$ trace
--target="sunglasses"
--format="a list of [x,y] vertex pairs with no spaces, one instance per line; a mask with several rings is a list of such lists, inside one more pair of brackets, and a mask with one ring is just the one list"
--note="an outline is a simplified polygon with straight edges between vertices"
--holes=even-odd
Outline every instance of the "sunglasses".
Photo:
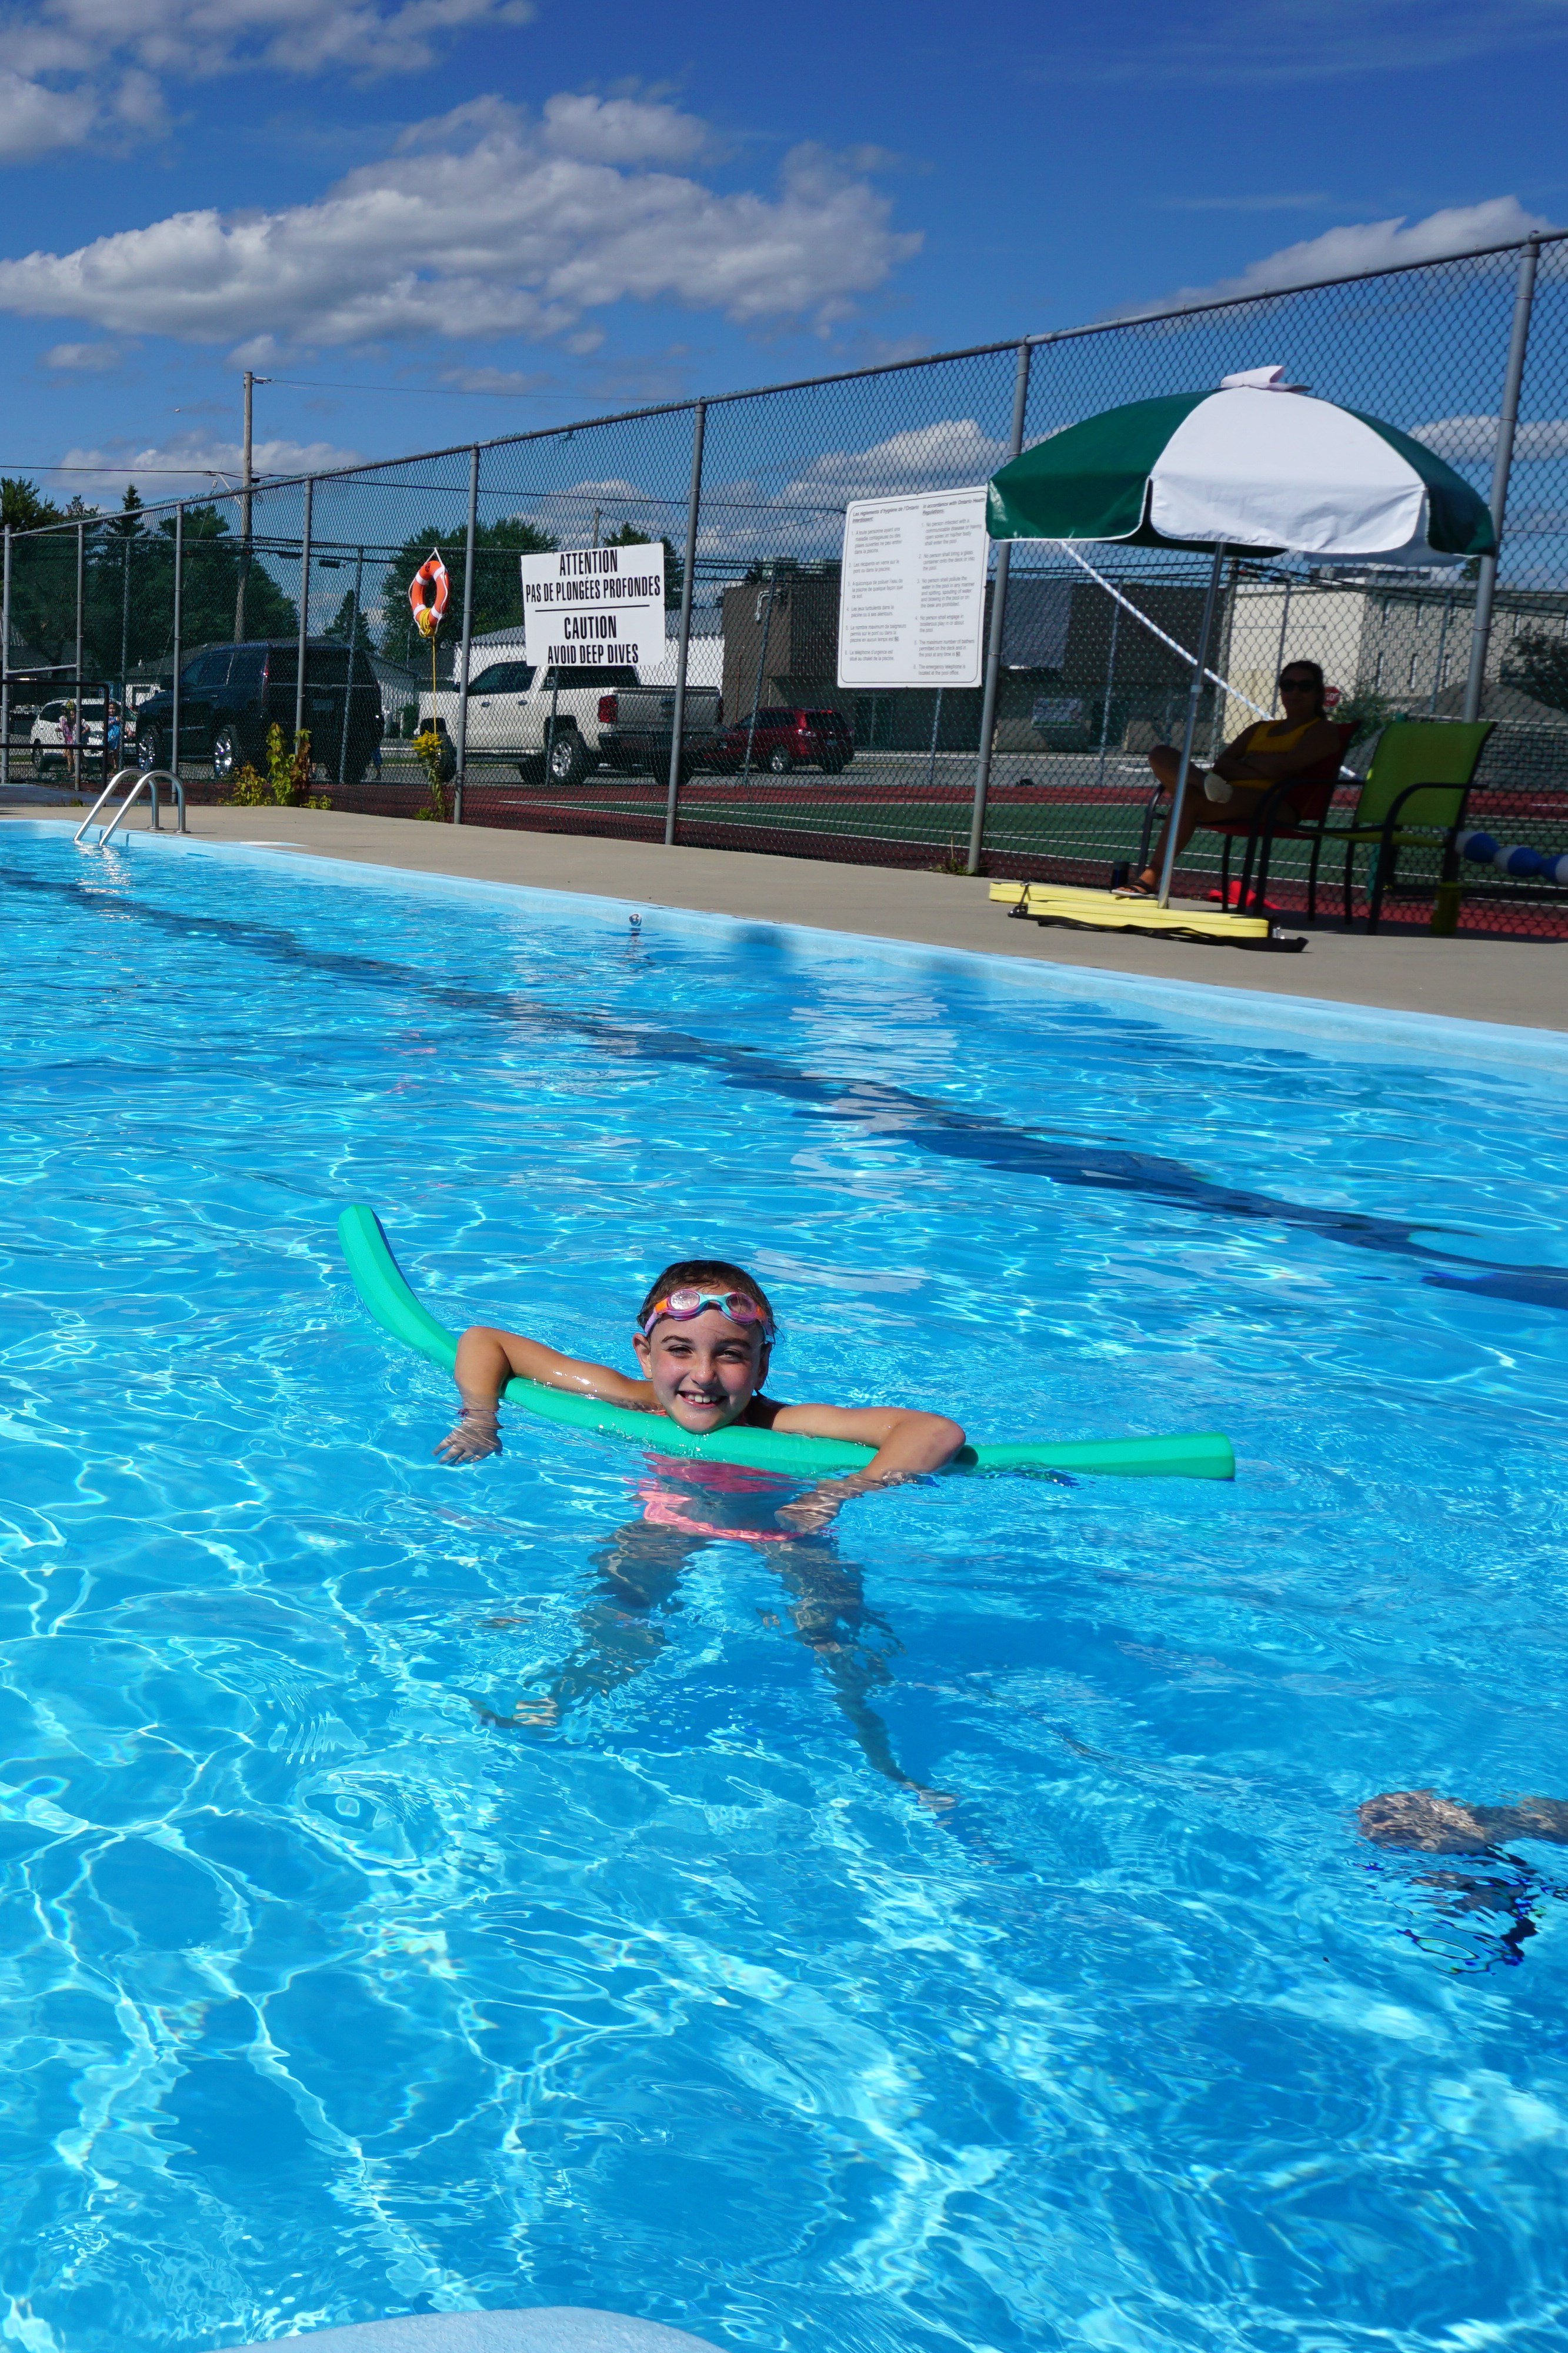
[[731,1321],[742,1325],[761,1324],[765,1339],[771,1343],[775,1335],[773,1321],[753,1300],[741,1292],[706,1293],[691,1287],[675,1291],[655,1303],[640,1320],[639,1328],[646,1338],[658,1320],[667,1316],[679,1321],[691,1320],[710,1307],[717,1308]]
[[1313,679],[1287,676],[1281,676],[1279,682],[1281,691],[1317,691],[1318,681]]

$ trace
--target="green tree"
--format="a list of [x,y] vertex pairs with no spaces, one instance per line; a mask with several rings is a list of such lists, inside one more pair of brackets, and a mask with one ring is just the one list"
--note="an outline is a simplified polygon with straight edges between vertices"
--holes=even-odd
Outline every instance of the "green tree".
[[[129,486],[119,513],[107,517],[89,510],[84,512],[83,668],[89,678],[118,681],[123,668],[173,662],[175,519],[166,514],[149,531],[140,494]],[[77,518],[49,507],[26,482],[6,484],[10,512],[44,518],[13,543],[13,627],[28,653],[54,668],[74,661],[77,625]],[[182,651],[232,638],[240,553],[226,517],[211,505],[192,505],[184,512]],[[253,562],[247,591],[247,630],[258,638],[295,637],[298,609],[259,559]]]
[[1512,640],[1501,666],[1501,680],[1550,708],[1568,712],[1568,643],[1563,637],[1542,630],[1523,630]]
[[362,608],[356,607],[353,591],[344,594],[336,615],[321,633],[323,637],[335,642],[367,647],[372,641],[370,618]]
[[[88,667],[97,675],[119,677],[122,647],[130,666],[173,664],[174,652],[174,518],[164,514],[151,531],[142,526],[141,500],[129,491],[120,514],[100,523],[89,536],[86,597]],[[181,644],[182,657],[203,644],[231,640],[242,551],[225,516],[211,505],[192,505],[184,512]],[[297,607],[258,558],[252,558],[247,587],[247,633],[253,637],[293,638],[298,629]]]
[[[182,647],[193,649],[203,644],[232,640],[242,550],[231,532],[227,517],[213,505],[188,505],[184,512]],[[286,596],[261,563],[253,561],[247,589],[247,634],[258,638],[294,635],[298,627],[297,606]],[[174,526],[172,517],[160,523],[158,533],[173,545]]]
[[[393,557],[384,578],[382,595],[387,622],[381,643],[384,652],[428,673],[429,650],[414,624],[408,596],[411,582],[434,548],[438,549],[449,573],[450,595],[440,641],[449,648],[460,644],[463,622],[463,582],[466,532],[461,527],[446,538],[431,524],[409,537]],[[521,554],[551,552],[558,543],[554,537],[518,517],[479,525],[475,536],[473,634],[478,635],[522,625],[522,606],[517,559]]]
[[31,531],[61,519],[61,510],[45,498],[35,482],[20,477],[0,477],[0,522],[16,531]]
[[133,483],[128,483],[123,495],[121,512],[108,527],[109,533],[117,540],[133,539],[143,528],[144,512],[143,502]]

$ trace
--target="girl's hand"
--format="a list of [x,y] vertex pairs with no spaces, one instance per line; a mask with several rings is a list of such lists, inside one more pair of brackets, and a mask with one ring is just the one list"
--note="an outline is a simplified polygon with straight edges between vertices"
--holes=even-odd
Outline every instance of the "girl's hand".
[[454,1428],[434,1451],[435,1456],[456,1465],[477,1461],[503,1452],[496,1409],[465,1403]]
[[845,1504],[858,1496],[907,1483],[924,1475],[919,1471],[896,1469],[879,1472],[874,1463],[865,1471],[826,1481],[792,1504],[781,1507],[775,1515],[779,1522],[804,1535],[814,1535],[829,1525]]
[[[816,1534],[831,1523],[848,1495],[840,1482],[818,1487],[795,1503],[780,1508],[775,1516],[781,1525],[801,1535]],[[849,1489],[849,1493],[863,1492],[857,1486]]]

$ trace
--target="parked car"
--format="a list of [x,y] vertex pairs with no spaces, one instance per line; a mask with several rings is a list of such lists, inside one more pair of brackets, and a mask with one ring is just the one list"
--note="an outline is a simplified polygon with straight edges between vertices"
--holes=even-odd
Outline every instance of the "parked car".
[[716,764],[732,771],[745,765],[750,737],[750,768],[782,776],[796,766],[816,765],[827,775],[839,775],[854,757],[854,739],[847,720],[837,710],[769,707],[757,710],[753,725],[751,713],[724,730]]
[[[598,705],[600,759],[621,773],[668,776],[672,745],[674,691],[670,687],[641,687],[602,694]],[[721,699],[716,688],[688,687],[685,696],[682,732],[682,773],[720,765],[723,741]]]
[[56,698],[45,703],[37,712],[30,733],[32,758],[35,771],[40,777],[52,771],[70,772],[73,745],[88,754],[100,753],[104,736],[105,705],[102,700],[84,702],[79,708],[67,698]]
[[[600,712],[614,702],[618,691],[639,688],[638,671],[627,666],[585,665],[567,670],[537,669],[521,659],[488,663],[469,678],[466,753],[512,757],[524,782],[548,781],[568,790],[602,762]],[[420,699],[420,729],[429,726],[433,710],[455,744],[458,734],[459,691],[455,683]]]
[[[209,762],[214,779],[226,783],[245,765],[265,769],[268,729],[279,724],[286,746],[291,745],[295,727],[299,651],[297,639],[226,644],[201,649],[183,663],[179,681],[181,759]],[[312,767],[328,779],[360,780],[383,737],[381,691],[363,648],[353,650],[352,683],[349,648],[331,639],[310,639],[307,648],[304,724],[310,735]],[[174,697],[171,688],[161,689],[140,706],[136,715],[136,760],[142,770],[168,767],[171,759]]]

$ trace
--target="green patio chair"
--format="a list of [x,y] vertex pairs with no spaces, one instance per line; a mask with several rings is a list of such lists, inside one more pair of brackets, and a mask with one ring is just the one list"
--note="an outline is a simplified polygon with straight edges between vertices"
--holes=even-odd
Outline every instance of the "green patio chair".
[[1340,827],[1322,821],[1312,838],[1307,906],[1309,920],[1315,913],[1319,864],[1324,845],[1344,845],[1344,921],[1352,923],[1356,850],[1365,848],[1370,853],[1367,931],[1377,929],[1384,896],[1394,886],[1401,848],[1436,848],[1441,851],[1441,881],[1454,883],[1458,875],[1457,835],[1463,823],[1467,801],[1480,754],[1495,722],[1395,721],[1383,729],[1350,822]]

